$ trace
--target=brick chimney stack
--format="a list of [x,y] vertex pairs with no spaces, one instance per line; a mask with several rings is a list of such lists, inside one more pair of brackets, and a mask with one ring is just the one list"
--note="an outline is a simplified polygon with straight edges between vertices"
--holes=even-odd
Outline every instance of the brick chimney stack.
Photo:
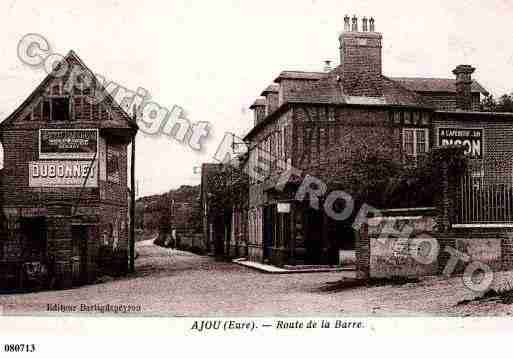
[[382,96],[382,35],[375,31],[375,23],[373,17],[364,17],[362,20],[362,31],[358,31],[358,19],[355,14],[351,19],[347,14],[344,18],[344,32],[339,36],[340,50],[340,64],[338,71],[341,75],[343,90],[347,95],[377,97]]
[[461,110],[468,111],[472,110],[472,95],[471,91],[472,81],[472,75],[476,69],[469,65],[459,65],[452,71],[456,76],[456,103],[457,109]]

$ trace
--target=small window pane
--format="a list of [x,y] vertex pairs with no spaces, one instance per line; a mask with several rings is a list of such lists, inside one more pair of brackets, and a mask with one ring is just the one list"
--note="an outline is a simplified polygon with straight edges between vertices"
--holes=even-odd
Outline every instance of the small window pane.
[[404,123],[406,124],[410,124],[411,122],[411,113],[406,111],[406,113],[405,111],[403,115],[404,117]]
[[412,156],[414,155],[414,135],[412,130],[405,130],[404,133],[404,143],[405,147],[404,149],[407,155]]
[[70,118],[69,113],[69,98],[52,98],[52,104],[51,109],[52,115],[51,117],[52,121],[69,121]]
[[43,120],[50,120],[50,101],[48,100],[43,100]]

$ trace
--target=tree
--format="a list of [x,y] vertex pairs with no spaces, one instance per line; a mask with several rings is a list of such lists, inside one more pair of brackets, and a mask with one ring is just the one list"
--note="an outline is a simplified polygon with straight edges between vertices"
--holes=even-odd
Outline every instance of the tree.
[[499,97],[497,101],[491,94],[485,97],[481,102],[481,107],[483,111],[492,112],[513,112],[513,93],[505,94]]
[[505,94],[501,96],[498,102],[498,111],[501,112],[513,112],[513,93],[509,94]]
[[485,97],[481,102],[481,107],[482,111],[489,112],[495,112],[497,107],[497,103],[495,99],[492,94],[490,94],[486,96]]

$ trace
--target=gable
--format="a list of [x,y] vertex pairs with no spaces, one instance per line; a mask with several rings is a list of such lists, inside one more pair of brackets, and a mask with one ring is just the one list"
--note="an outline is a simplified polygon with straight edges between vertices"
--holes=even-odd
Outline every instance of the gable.
[[[73,126],[84,123],[84,125],[100,128],[137,129],[137,126],[131,118],[112,97],[105,89],[94,74],[87,68],[74,52],[70,51],[63,61],[67,62],[67,66],[63,67],[62,63],[58,65],[57,69],[46,77],[22,104],[6,119],[0,125],[0,129],[26,127],[24,128],[40,127],[46,124],[57,123],[62,127]],[[53,105],[60,98],[69,98],[69,114],[72,121],[64,122],[52,117]],[[63,75],[59,74],[59,68],[67,69]],[[90,82],[81,80],[83,78],[89,78]]]

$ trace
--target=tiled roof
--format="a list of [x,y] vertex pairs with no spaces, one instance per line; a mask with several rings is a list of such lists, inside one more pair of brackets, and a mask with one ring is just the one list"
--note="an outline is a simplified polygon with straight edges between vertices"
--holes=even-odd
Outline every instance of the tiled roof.
[[[437,78],[416,78],[396,77],[391,78],[391,79],[398,82],[403,86],[412,91],[419,92],[447,92],[451,93],[456,92],[455,79]],[[488,91],[476,81],[473,80],[471,89],[473,93],[481,93],[487,95]]]
[[279,91],[279,85],[275,84],[271,84],[259,95],[264,96],[268,93],[278,93]]
[[328,76],[328,73],[324,72],[314,72],[292,71],[284,71],[280,73],[280,75],[273,81],[278,83],[283,79],[309,80],[318,80],[324,78]]
[[423,107],[433,107],[428,103],[419,95],[412,91],[405,88],[396,82],[384,76],[382,78],[382,96],[378,97],[350,96],[344,93],[342,88],[334,78],[323,81],[313,82],[308,86],[304,86],[299,92],[290,94],[287,98],[287,101],[293,103],[313,103],[336,104],[380,105]]

